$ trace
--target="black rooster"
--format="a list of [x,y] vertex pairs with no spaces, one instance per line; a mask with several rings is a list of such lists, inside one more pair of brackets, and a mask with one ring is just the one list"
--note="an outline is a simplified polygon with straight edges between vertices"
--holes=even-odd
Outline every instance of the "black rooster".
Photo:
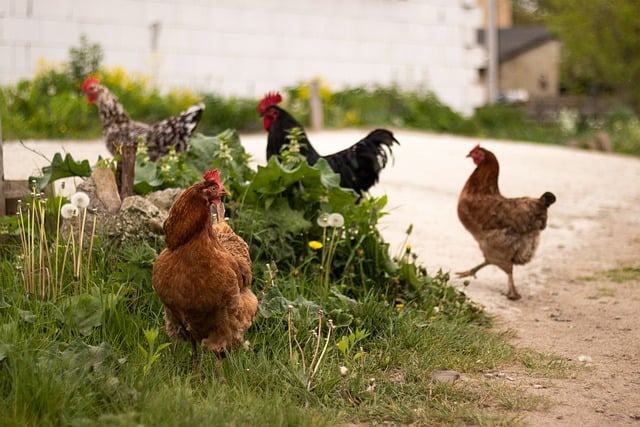
[[391,146],[395,143],[399,144],[391,132],[385,129],[377,129],[371,132],[364,138],[350,147],[336,153],[325,156],[320,156],[310,143],[301,124],[286,111],[276,105],[282,101],[280,93],[267,93],[258,105],[258,111],[263,119],[263,127],[268,133],[268,140],[266,152],[267,159],[274,155],[278,155],[284,145],[288,143],[287,132],[294,128],[299,128],[301,132],[300,139],[300,152],[311,166],[315,164],[320,157],[325,158],[333,170],[341,176],[340,185],[345,188],[350,188],[356,191],[360,196],[378,182],[380,172],[386,165],[388,158],[387,150],[392,154]]

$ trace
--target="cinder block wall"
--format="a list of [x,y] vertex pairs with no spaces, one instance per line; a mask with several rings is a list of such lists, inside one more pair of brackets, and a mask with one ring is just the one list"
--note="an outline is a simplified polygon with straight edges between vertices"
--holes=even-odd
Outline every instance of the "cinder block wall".
[[[267,91],[319,77],[333,89],[375,83],[386,85],[394,83],[409,89],[423,88],[434,91],[442,101],[459,111],[469,113],[484,101],[484,89],[478,85],[476,70],[485,62],[484,52],[475,44],[475,32],[483,19],[473,0],[98,0],[0,0],[0,84],[9,84],[33,76],[39,60],[66,61],[70,47],[77,46],[81,34],[86,34],[90,41],[100,43],[105,53],[104,66],[121,66],[130,71],[150,75],[162,88],[181,87],[240,96],[259,96]],[[154,46],[154,26],[157,30]]]

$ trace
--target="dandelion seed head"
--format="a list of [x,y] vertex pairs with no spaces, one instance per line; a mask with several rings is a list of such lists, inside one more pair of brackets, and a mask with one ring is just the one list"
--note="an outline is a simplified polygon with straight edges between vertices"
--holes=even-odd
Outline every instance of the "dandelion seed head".
[[331,213],[328,217],[327,221],[329,226],[334,227],[342,227],[344,224],[344,217],[339,213]]
[[67,203],[62,206],[60,211],[60,215],[65,219],[70,219],[75,217],[78,216],[78,207],[70,203]]
[[89,196],[85,193],[80,191],[73,194],[70,199],[71,204],[75,206],[80,209],[84,209],[85,208],[89,205],[90,201],[90,200]]
[[329,226],[329,219],[330,215],[326,213],[323,213],[318,217],[317,222],[320,227],[324,228],[328,226]]

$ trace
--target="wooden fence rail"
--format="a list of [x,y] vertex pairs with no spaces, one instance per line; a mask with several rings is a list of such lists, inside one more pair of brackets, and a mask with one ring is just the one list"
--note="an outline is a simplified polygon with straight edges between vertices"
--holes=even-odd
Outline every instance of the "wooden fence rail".
[[17,202],[17,200],[27,195],[29,191],[27,180],[13,180],[9,181],[5,180],[4,171],[3,145],[2,128],[2,122],[0,116],[0,216],[3,216],[15,213]]

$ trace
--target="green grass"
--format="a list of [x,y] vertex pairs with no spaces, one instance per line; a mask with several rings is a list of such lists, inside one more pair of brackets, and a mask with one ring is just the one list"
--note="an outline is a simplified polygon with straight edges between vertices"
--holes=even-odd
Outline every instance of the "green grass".
[[[623,267],[615,268],[600,272],[592,276],[582,276],[578,278],[580,280],[590,282],[601,280],[605,280],[617,283],[621,283],[640,280],[640,267],[630,266],[625,266]],[[602,290],[605,294],[606,291]]]
[[[265,318],[259,315],[247,335],[252,347],[231,352],[219,367],[225,383],[216,380],[215,359],[205,352],[201,373],[191,372],[190,346],[180,341],[160,351],[157,359],[145,374],[145,357],[139,347],[148,348],[143,330],[159,330],[158,343],[169,342],[163,331],[162,307],[146,280],[142,287],[116,280],[123,272],[114,271],[113,265],[124,267],[110,251],[102,251],[92,277],[101,277],[91,294],[97,302],[97,318],[84,311],[71,294],[47,300],[24,294],[21,283],[9,274],[3,274],[0,312],[0,425],[167,425],[300,425],[321,426],[352,422],[370,424],[380,423],[445,425],[460,424],[510,425],[521,411],[537,407],[539,403],[517,387],[481,383],[471,386],[463,381],[452,384],[434,384],[430,374],[437,369],[453,369],[471,376],[507,365],[531,364],[532,355],[522,355],[508,341],[510,334],[496,332],[480,324],[429,315],[416,308],[399,309],[372,295],[359,301],[358,325],[369,334],[358,339],[354,348],[341,351],[337,344],[354,330],[336,326],[325,355],[309,387],[301,362],[302,353],[309,361],[314,347],[311,332],[317,324],[317,316],[295,309],[292,321],[303,349],[291,356],[288,343],[289,331],[286,313]],[[285,292],[300,285],[278,277],[274,285]],[[12,272],[15,260],[2,260],[2,273]],[[340,366],[349,368],[345,377],[340,375]]]
[[[218,167],[226,186],[239,200],[229,201],[230,225],[249,243],[253,264],[253,290],[262,295],[258,314],[246,336],[251,347],[234,349],[219,365],[212,354],[204,351],[200,373],[191,371],[191,345],[170,342],[164,331],[163,307],[151,286],[151,267],[164,242],[137,232],[135,240],[110,240],[99,232],[86,249],[82,287],[73,273],[62,274],[57,293],[36,293],[25,276],[25,241],[30,242],[30,253],[46,256],[63,242],[52,246],[57,222],[17,230],[7,221],[0,263],[0,425],[14,426],[45,425],[166,425],[331,426],[345,424],[512,425],[520,422],[521,412],[545,404],[516,385],[467,380],[504,366],[520,366],[530,375],[563,375],[563,366],[551,357],[517,350],[509,343],[512,333],[492,330],[490,317],[450,283],[446,272],[428,272],[408,249],[394,258],[377,229],[377,220],[384,215],[385,198],[369,198],[355,205],[355,195],[339,187],[336,177],[324,161],[311,168],[307,163],[285,164],[274,158],[257,172],[250,168],[236,133],[226,132],[215,137],[197,136],[187,151],[155,164],[145,163],[143,151],[136,167],[145,177],[137,181],[144,192],[200,180],[198,170]],[[454,384],[432,382],[433,370],[454,369],[464,376]],[[58,204],[40,200],[34,218],[57,218]],[[73,159],[48,166],[62,177],[75,168]],[[331,212],[347,225],[328,226],[318,219]],[[319,250],[308,245],[312,241],[325,242]],[[42,268],[29,270],[31,275],[42,275]]]

